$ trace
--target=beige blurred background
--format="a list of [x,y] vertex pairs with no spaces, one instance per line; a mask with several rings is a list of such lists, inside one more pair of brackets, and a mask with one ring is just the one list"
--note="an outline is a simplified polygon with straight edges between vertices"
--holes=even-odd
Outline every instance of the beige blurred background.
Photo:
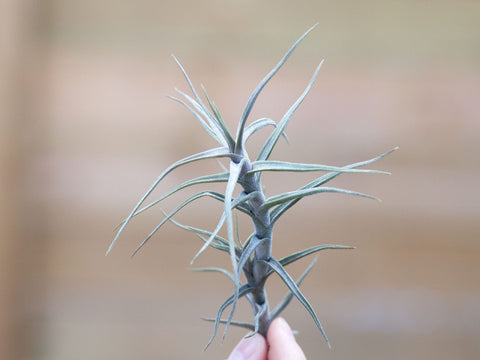
[[[178,56],[198,87],[203,82],[233,130],[251,91],[301,33],[316,22],[320,23],[263,92],[250,119],[267,116],[277,120],[303,90],[320,59],[326,60],[314,87],[288,127],[290,146],[282,142],[271,158],[339,165],[367,159],[398,145],[401,149],[373,167],[391,171],[394,175],[345,175],[331,184],[377,195],[383,203],[329,194],[306,199],[279,222],[273,250],[277,258],[321,242],[354,245],[357,250],[323,253],[303,288],[325,327],[334,348],[329,350],[308,314],[294,301],[284,316],[299,333],[298,340],[310,359],[480,359],[480,181],[479,153],[480,131],[480,1],[329,1],[217,0],[197,1],[121,0],[1,0],[0,17],[0,358],[8,360],[120,359],[224,359],[245,332],[231,328],[223,345],[218,338],[206,352],[201,351],[211,335],[212,325],[201,321],[200,316],[212,316],[231,290],[230,282],[217,275],[188,272],[189,262],[201,245],[194,236],[168,225],[132,261],[128,256],[162,216],[158,209],[134,221],[108,257],[104,256],[114,228],[163,169],[175,160],[213,145],[189,113],[164,95],[174,95],[174,88],[188,89],[170,54]],[[203,200],[177,215],[180,221],[212,228],[221,210],[216,202]],[[295,188],[316,176],[268,174],[264,182],[268,194]],[[172,173],[159,188],[160,193],[193,174],[214,172],[216,162],[203,162]],[[225,258],[211,250],[199,259],[197,266],[229,265]],[[272,280],[268,288],[273,304],[287,291],[278,280]],[[250,309],[244,305],[237,311],[239,320],[250,320]],[[296,277],[308,264],[307,260],[289,268]],[[186,197],[187,192],[164,204],[167,210]]]

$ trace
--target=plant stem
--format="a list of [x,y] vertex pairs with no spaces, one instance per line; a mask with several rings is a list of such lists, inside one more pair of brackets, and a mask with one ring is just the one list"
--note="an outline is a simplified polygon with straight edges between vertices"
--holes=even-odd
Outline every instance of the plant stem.
[[271,315],[264,285],[269,268],[264,261],[269,260],[271,256],[272,244],[272,226],[269,211],[260,210],[266,199],[263,191],[260,177],[258,173],[246,174],[251,168],[251,164],[244,152],[245,163],[242,172],[242,184],[245,193],[257,192],[259,195],[249,201],[249,206],[252,212],[252,218],[255,231],[254,241],[261,241],[255,249],[252,266],[252,277],[249,277],[250,285],[253,285],[255,289],[252,294],[254,303],[252,305],[256,319],[258,316],[258,332],[265,337],[271,321]]

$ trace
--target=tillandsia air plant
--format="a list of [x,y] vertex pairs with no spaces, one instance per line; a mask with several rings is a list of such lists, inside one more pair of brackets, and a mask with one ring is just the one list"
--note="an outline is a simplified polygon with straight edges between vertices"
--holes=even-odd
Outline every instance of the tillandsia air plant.
[[[108,250],[108,254],[122,232],[133,217],[145,211],[183,189],[200,184],[227,183],[224,193],[213,191],[201,191],[185,200],[169,213],[164,213],[164,218],[141,243],[132,256],[140,250],[165,223],[170,222],[197,235],[204,243],[191,262],[209,247],[229,255],[232,269],[214,268],[196,269],[202,271],[215,271],[227,275],[233,283],[233,294],[223,302],[214,318],[206,319],[213,322],[213,333],[206,347],[215,339],[220,323],[225,324],[224,336],[230,324],[250,329],[250,334],[259,333],[265,336],[272,320],[280,315],[294,296],[305,307],[328,344],[327,336],[314,310],[299,288],[302,281],[311,269],[315,260],[295,282],[284,267],[308,255],[327,249],[352,249],[348,246],[332,245],[320,245],[297,252],[280,259],[272,257],[274,226],[281,217],[304,197],[322,193],[339,193],[376,199],[370,195],[324,185],[343,173],[366,173],[389,174],[383,171],[359,169],[388,155],[392,150],[372,159],[343,166],[332,166],[268,160],[280,137],[286,137],[285,130],[289,121],[310,90],[323,61],[317,67],[309,83],[301,95],[286,112],[278,123],[268,118],[261,118],[246,125],[250,113],[261,91],[287,60],[298,45],[315,26],[313,26],[298,39],[278,63],[257,86],[251,95],[242,114],[234,137],[223,120],[216,105],[210,99],[202,85],[207,106],[202,100],[180,62],[174,57],[188,84],[193,96],[176,89],[181,98],[170,97],[189,110],[209,135],[218,143],[218,147],[189,156],[172,164],[162,173],[119,226],[118,231]],[[167,175],[176,168],[193,162],[213,158],[228,158],[229,169],[224,168],[222,172],[194,178],[177,186],[149,204],[143,205],[152,192]],[[181,224],[172,218],[184,207],[202,197],[210,197],[223,203],[223,212],[215,229],[207,230]],[[325,172],[322,176],[298,189],[269,197],[265,195],[261,181],[263,172]],[[266,282],[273,273],[277,274],[289,290],[288,294],[274,309],[270,308],[265,289]],[[254,161],[250,160],[246,147],[247,140],[259,130],[272,125],[272,131],[261,148]],[[232,320],[240,298],[246,298],[253,309],[253,321],[249,323]],[[239,240],[235,210],[250,217],[254,231],[243,241]],[[219,236],[220,231],[226,224],[226,237]],[[232,306],[227,317],[222,317],[228,306]],[[233,196],[238,185],[241,189],[239,196]]]

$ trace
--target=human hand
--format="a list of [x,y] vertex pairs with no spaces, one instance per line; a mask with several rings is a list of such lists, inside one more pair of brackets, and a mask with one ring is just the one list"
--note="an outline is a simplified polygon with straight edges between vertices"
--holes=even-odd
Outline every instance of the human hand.
[[269,327],[266,340],[261,334],[256,334],[249,338],[242,339],[229,356],[228,360],[306,360],[304,353],[296,341],[292,331],[286,321],[282,318],[276,318]]

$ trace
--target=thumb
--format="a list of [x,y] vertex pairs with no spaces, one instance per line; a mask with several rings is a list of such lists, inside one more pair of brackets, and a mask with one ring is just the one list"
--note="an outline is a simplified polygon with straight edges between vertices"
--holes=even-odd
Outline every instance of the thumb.
[[270,349],[268,355],[268,360],[307,360],[302,350],[296,341],[291,328],[283,318],[276,318],[271,324],[267,333],[267,338]]
[[234,349],[228,358],[228,360],[267,360],[267,347],[265,338],[259,334],[255,334],[254,336],[242,339],[239,343]]

